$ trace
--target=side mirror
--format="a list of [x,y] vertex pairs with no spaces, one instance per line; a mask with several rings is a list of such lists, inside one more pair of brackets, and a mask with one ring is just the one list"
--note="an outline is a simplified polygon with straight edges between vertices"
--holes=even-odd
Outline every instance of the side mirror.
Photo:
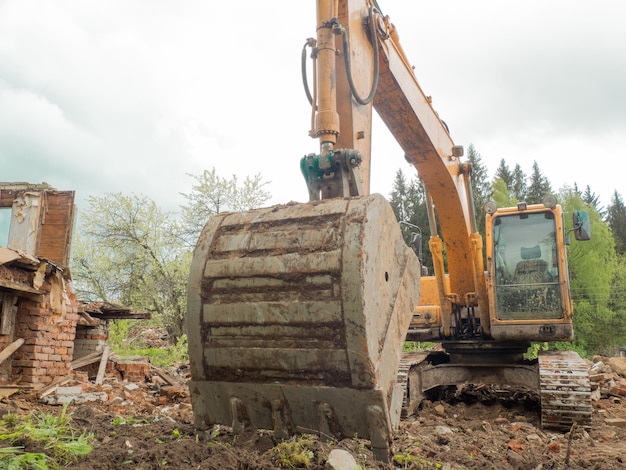
[[591,228],[588,213],[585,211],[573,211],[573,230],[576,240],[581,241],[591,240]]

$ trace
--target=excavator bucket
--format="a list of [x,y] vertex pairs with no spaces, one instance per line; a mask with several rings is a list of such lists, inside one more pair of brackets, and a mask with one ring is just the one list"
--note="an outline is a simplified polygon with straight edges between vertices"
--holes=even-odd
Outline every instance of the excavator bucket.
[[306,432],[336,438],[359,436],[370,440],[377,457],[386,459],[392,434],[399,422],[404,392],[396,380],[403,343],[413,310],[419,299],[419,265],[415,254],[405,245],[391,207],[381,195],[356,198],[326,200],[302,204],[291,204],[237,213],[224,213],[213,216],[205,226],[194,253],[189,284],[188,311],[189,350],[192,374],[190,388],[196,428],[203,431],[214,424],[230,425],[237,433],[248,427],[274,430],[278,438]]

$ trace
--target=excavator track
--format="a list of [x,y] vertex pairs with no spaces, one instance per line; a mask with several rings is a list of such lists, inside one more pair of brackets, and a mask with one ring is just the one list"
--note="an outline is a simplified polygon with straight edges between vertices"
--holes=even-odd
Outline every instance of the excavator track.
[[588,366],[577,353],[570,351],[544,351],[539,354],[539,369],[542,428],[563,431],[570,430],[574,423],[586,429],[591,428],[592,414],[590,384]]
[[428,353],[423,351],[417,351],[415,352],[406,352],[402,354],[397,376],[397,382],[402,388],[403,398],[401,418],[406,418],[410,415],[412,410],[409,409],[409,392],[408,387],[409,369],[422,363],[428,358]]

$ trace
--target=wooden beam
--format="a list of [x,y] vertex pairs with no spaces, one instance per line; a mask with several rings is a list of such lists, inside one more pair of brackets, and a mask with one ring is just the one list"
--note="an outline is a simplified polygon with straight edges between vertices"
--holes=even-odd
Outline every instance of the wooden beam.
[[98,352],[91,353],[85,356],[78,358],[71,362],[70,367],[71,370],[80,368],[85,366],[99,361],[102,355],[102,351],[96,351]]
[[70,376],[59,379],[46,387],[40,389],[37,395],[39,399],[40,399],[54,392],[58,387],[63,385],[69,382],[73,378]]
[[8,336],[12,339],[15,329],[15,325],[18,307],[17,306],[17,294],[6,292],[0,292],[0,334]]
[[174,379],[162,370],[159,368],[151,364],[150,368],[156,372],[158,376],[162,378],[168,385],[173,386],[179,385]]
[[0,352],[0,364],[2,363],[12,355],[15,351],[21,347],[25,340],[23,338],[19,338],[19,339],[10,344],[4,349]]
[[102,383],[106,371],[106,367],[108,360],[110,349],[108,345],[105,345],[102,355],[97,375],[95,380],[95,384],[97,385]]

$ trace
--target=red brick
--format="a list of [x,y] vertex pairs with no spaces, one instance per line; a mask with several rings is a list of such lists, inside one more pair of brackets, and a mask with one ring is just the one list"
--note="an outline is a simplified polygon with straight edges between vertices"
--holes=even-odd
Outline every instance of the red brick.
[[609,394],[622,397],[626,397],[626,381],[625,383],[621,383],[617,384],[610,389]]

